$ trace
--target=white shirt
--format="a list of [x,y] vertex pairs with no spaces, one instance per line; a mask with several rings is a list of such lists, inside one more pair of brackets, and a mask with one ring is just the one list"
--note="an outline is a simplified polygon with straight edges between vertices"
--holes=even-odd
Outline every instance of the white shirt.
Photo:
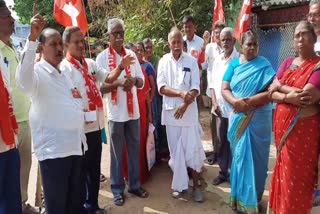
[[205,53],[205,62],[203,68],[203,69],[207,69],[207,78],[208,86],[206,90],[206,93],[208,97],[211,97],[211,92],[209,88],[209,85],[212,84],[213,77],[212,76],[212,70],[214,59],[218,56],[223,52],[222,48],[216,43],[210,43],[206,46]]
[[[189,91],[194,89],[200,92],[200,85],[199,70],[198,65],[196,59],[188,54],[184,53],[183,52],[179,60],[175,60],[171,52],[162,57],[159,62],[158,69],[157,83],[159,92],[162,96],[160,90],[163,86],[167,86],[180,91]],[[195,101],[190,104],[187,109],[182,118],[182,119],[177,120],[174,118],[174,114],[177,109],[183,101],[183,99],[179,97],[170,97],[163,95],[162,125],[181,126],[191,126],[198,125],[198,114],[197,105]]]
[[[75,86],[79,91],[83,100],[84,105],[84,109],[88,109],[89,105],[87,93],[86,91],[85,80],[82,75],[81,71],[77,70],[68,60],[64,59],[60,65],[60,69],[69,73],[69,75],[72,81]],[[103,69],[98,69],[95,62],[91,59],[85,59],[88,65],[89,74],[90,74],[96,77],[96,85],[98,89],[99,89],[102,84],[105,80],[107,76],[106,71]],[[88,133],[100,130],[101,129],[105,126],[104,123],[104,112],[103,107],[101,108],[97,108],[96,110],[96,114],[97,120],[93,122],[87,123],[85,125],[85,133]],[[79,65],[81,66],[80,62]]]
[[[108,120],[116,122],[126,122],[126,121],[139,119],[140,116],[137,95],[137,87],[133,86],[131,90],[133,97],[133,109],[134,107],[133,117],[129,117],[127,106],[127,92],[124,91],[122,87],[117,87],[117,104],[113,104],[111,97],[111,92],[106,94],[107,102],[107,108]],[[131,55],[135,57],[134,64],[130,65],[131,73],[132,77],[142,78],[144,82],[144,77],[141,69],[140,64],[134,52],[130,50],[126,49],[126,53]],[[97,65],[102,69],[105,69],[107,74],[109,74],[110,70],[108,62],[109,48],[108,48],[102,52],[97,56],[96,61]],[[118,66],[121,61],[122,57],[115,52],[116,56],[116,63]],[[119,79],[123,79],[127,73],[123,70],[118,78]]]
[[74,98],[71,90],[75,87],[67,73],[61,70],[61,74],[51,65],[42,58],[40,62],[34,64],[38,43],[34,42],[28,41],[25,48],[25,51],[22,56],[22,60],[17,68],[16,77],[17,84],[20,89],[30,97],[32,102],[29,114],[31,131],[32,135],[35,154],[39,161],[50,159],[61,158],[73,155],[82,155],[82,142],[86,151],[86,139],[84,133],[84,119],[83,102],[81,98]]
[[[9,82],[4,74],[5,72],[6,74],[7,67],[4,63],[4,59],[0,52],[0,71],[2,75],[3,80],[6,88],[10,94],[10,87]],[[13,148],[17,148],[16,147],[13,143],[13,145],[9,145],[5,144],[5,143],[2,137],[2,135],[0,132],[0,154],[8,151]]]
[[318,35],[317,40],[314,46],[314,50],[319,57],[320,53],[320,35],[319,37]]
[[236,48],[234,48],[232,54],[228,57],[230,58],[225,58],[224,53],[222,53],[216,57],[211,68],[209,69],[212,71],[212,75],[210,81],[210,83],[208,83],[208,88],[213,88],[215,92],[216,97],[216,101],[222,112],[221,116],[225,118],[228,118],[231,108],[230,110],[230,105],[226,102],[222,95],[221,90],[222,84],[222,80],[226,70],[227,70],[229,64],[234,58],[239,57],[239,53],[237,52]]
[[197,59],[198,59],[200,52],[201,49],[204,43],[204,40],[200,37],[194,34],[194,36],[192,40],[190,42],[185,35],[183,38],[185,42],[186,40],[187,44],[187,53],[188,53]]

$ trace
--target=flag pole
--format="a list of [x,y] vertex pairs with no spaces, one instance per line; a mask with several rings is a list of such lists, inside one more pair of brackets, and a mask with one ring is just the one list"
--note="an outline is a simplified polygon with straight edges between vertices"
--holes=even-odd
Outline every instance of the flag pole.
[[[88,48],[90,60],[92,57],[90,45],[90,42],[89,29],[88,29],[86,33],[87,34],[87,38]],[[83,0],[81,0],[83,7],[85,13],[85,5]]]
[[177,25],[173,14],[171,8],[169,4],[168,6],[169,10],[173,21],[175,26],[176,28],[177,26]]
[[89,31],[87,32],[88,44],[88,48],[90,60],[92,57],[90,45],[90,43],[89,39],[90,41]]

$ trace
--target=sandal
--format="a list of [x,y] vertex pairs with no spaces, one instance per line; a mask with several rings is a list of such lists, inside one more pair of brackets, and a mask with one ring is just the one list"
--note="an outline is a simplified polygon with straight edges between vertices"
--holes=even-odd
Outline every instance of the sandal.
[[186,195],[187,192],[188,194],[188,190],[182,190],[181,192],[177,191],[173,191],[171,195],[173,198],[177,199],[181,198]]
[[213,185],[216,186],[217,186],[227,181],[228,180],[218,175],[212,182]]
[[195,188],[193,192],[193,198],[195,202],[197,202],[201,203],[205,201],[205,198],[204,191],[200,190],[199,188]]
[[114,204],[118,206],[123,206],[124,202],[125,202],[124,195],[122,194],[117,194],[119,195],[115,195],[113,199]]
[[106,178],[101,172],[100,177],[100,182],[104,182],[106,179]]
[[148,192],[142,188],[141,187],[135,190],[128,190],[128,192],[141,198],[147,198],[149,196],[149,192]]

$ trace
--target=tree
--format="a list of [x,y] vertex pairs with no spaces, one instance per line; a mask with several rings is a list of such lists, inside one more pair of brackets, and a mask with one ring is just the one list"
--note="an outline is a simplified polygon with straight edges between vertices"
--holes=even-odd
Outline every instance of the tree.
[[[132,0],[120,0],[111,2],[109,1],[99,0],[101,1],[90,1],[88,2],[91,9],[93,22],[91,30],[98,34],[103,34],[106,28],[106,24],[109,17],[117,16],[125,21],[126,29],[126,42],[130,41],[135,42],[147,37],[153,38],[155,45],[155,50],[160,56],[165,52],[167,35],[176,22],[178,28],[182,28],[182,20],[185,15],[193,15],[198,23],[197,32],[201,36],[205,29],[210,29],[212,17],[212,13],[213,5],[212,1],[194,0]],[[171,16],[170,8],[172,12]]]
[[242,1],[236,0],[224,0],[225,14],[226,20],[226,24],[229,26],[234,28],[238,17],[238,14],[240,10],[242,3]]
[[[51,27],[56,29],[60,31],[61,32],[63,31],[64,27],[57,23],[54,18],[53,16],[54,0],[40,0],[42,1],[37,1],[37,7],[38,13],[46,17],[46,18],[48,22],[47,27]],[[30,23],[30,21],[33,15],[33,6],[34,0],[14,0],[15,5],[14,5],[13,9],[17,14],[20,18],[20,22],[26,24],[26,23]],[[92,20],[88,19],[88,23]],[[87,1],[85,0],[85,4]]]
[[[17,14],[20,18],[20,22],[25,24],[30,22],[31,17],[32,19],[33,5],[34,0],[14,0],[15,4],[13,9],[15,10]],[[43,0],[37,2],[37,8],[39,13],[45,16],[48,21],[48,26],[56,28],[60,26],[56,23],[53,17],[53,1],[51,0]]]
[[[178,28],[182,30],[182,20],[185,15],[193,15],[197,23],[197,33],[200,37],[206,29],[211,31],[212,13],[214,6],[214,0],[94,0],[88,1],[88,6],[86,11],[89,24],[89,35],[106,39],[107,35],[107,22],[110,17],[118,17],[124,20],[126,27],[126,41],[136,42],[148,37],[153,39],[156,53],[162,55],[167,49],[167,35],[170,30],[176,23]],[[33,0],[15,0],[15,5],[14,9],[17,13],[22,23],[28,23],[32,15],[32,10]],[[53,0],[43,0],[38,2],[38,11],[48,19],[48,26],[60,29],[64,29],[60,25],[56,23],[53,17]],[[224,0],[225,12],[228,26],[233,27],[235,23],[241,2],[237,0]]]

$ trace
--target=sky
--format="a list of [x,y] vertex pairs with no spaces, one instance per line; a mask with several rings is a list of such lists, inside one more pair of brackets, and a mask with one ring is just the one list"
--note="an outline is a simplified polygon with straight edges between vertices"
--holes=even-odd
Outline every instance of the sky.
[[14,0],[5,0],[6,3],[9,7],[9,5],[13,5],[14,4]]
[[[10,7],[8,6],[13,6],[14,4],[14,0],[5,0],[7,6]],[[19,19],[19,18],[15,12],[11,10],[12,14],[15,19]]]

